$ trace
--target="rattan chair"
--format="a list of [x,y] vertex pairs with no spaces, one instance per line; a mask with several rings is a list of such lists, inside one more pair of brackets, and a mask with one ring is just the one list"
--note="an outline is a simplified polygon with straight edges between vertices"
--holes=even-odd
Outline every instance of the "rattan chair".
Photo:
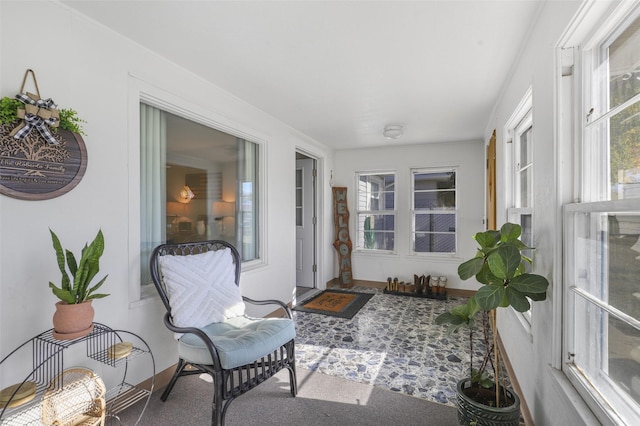
[[[253,318],[232,313],[230,318],[206,324],[191,324],[189,319],[175,320],[179,310],[190,304],[192,298],[195,306],[186,311],[187,317],[192,313],[199,314],[209,303],[215,306],[220,283],[215,282],[217,278],[230,274],[234,289],[239,294],[240,263],[238,251],[227,242],[215,240],[202,242],[175,244],[164,244],[155,248],[150,259],[150,268],[153,281],[167,311],[164,317],[165,326],[177,335],[179,359],[175,373],[161,396],[161,400],[165,401],[180,376],[208,373],[213,377],[214,391],[212,409],[212,425],[223,426],[227,408],[236,397],[252,389],[282,369],[288,369],[291,395],[295,397],[297,393],[294,344],[295,329],[290,308],[281,301],[274,300],[256,301],[240,295],[244,309],[244,303],[263,305],[274,305],[286,313],[286,318]],[[218,265],[212,256],[225,255],[230,252],[232,261]],[[206,295],[199,295],[199,287],[192,282],[213,282],[205,287],[200,286]],[[175,267],[175,263],[188,265]],[[192,278],[195,268],[197,277]],[[185,297],[185,292],[194,294]]]

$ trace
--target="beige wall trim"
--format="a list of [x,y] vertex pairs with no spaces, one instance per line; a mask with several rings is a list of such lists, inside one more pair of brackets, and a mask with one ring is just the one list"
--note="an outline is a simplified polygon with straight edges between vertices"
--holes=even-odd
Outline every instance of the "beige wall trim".
[[[160,372],[155,375],[154,391],[166,387],[174,373],[177,366],[177,364],[175,364]],[[148,390],[151,388],[151,377],[138,385],[137,387],[142,388]]]

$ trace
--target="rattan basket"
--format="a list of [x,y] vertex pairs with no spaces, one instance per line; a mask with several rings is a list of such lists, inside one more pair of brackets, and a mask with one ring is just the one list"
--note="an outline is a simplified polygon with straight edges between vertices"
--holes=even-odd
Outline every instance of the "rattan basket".
[[42,411],[43,424],[57,426],[86,426],[103,425],[105,418],[105,393],[106,389],[102,379],[89,369],[77,367],[68,369],[53,380],[43,396]]

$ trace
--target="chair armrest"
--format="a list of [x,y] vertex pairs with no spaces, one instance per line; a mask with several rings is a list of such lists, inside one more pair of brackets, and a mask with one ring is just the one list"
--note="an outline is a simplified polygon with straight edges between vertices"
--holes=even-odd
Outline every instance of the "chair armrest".
[[207,348],[210,353],[215,365],[217,369],[221,368],[219,357],[216,349],[208,335],[199,328],[191,327],[183,327],[175,326],[172,321],[171,315],[167,312],[164,316],[164,323],[167,328],[171,331],[175,333],[187,334],[188,333],[193,334],[200,338],[203,342]]
[[280,306],[285,312],[288,318],[292,320],[293,316],[290,307],[282,301],[273,299],[267,300],[256,300],[249,298],[243,295],[242,297],[244,301],[256,305],[268,305],[272,304]]

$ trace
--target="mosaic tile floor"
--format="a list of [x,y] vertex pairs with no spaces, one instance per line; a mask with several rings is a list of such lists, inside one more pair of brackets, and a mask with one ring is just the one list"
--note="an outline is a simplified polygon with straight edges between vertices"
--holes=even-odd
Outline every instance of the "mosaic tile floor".
[[[380,289],[365,287],[352,287],[349,291],[372,292],[376,295],[350,320],[316,314],[294,311],[297,332],[296,343],[296,360],[299,367],[389,389],[435,402],[455,406],[455,388],[458,380],[469,373],[468,333],[459,333],[447,336],[445,326],[435,325],[435,318],[441,313],[456,305],[464,303],[464,298],[449,297],[447,301],[384,294]],[[482,342],[474,338],[474,360],[479,362],[482,350]],[[306,299],[317,292],[312,292],[302,297]]]

